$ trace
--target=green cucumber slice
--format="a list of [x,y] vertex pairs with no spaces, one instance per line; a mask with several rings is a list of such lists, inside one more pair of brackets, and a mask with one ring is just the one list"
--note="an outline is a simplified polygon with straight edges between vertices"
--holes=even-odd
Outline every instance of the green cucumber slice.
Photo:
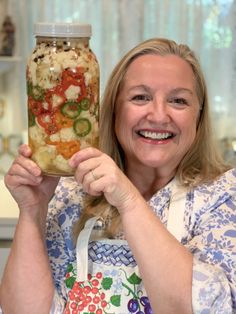
[[80,108],[83,110],[88,110],[90,106],[90,102],[88,98],[83,98],[85,99],[82,99],[79,103]]
[[76,120],[75,121],[73,125],[74,130],[77,136],[83,137],[87,135],[91,131],[92,125],[91,127],[91,122],[86,118],[80,118]]
[[74,119],[78,117],[81,111],[81,109],[78,102],[69,101],[64,104],[61,109],[61,112],[63,115],[72,119]]

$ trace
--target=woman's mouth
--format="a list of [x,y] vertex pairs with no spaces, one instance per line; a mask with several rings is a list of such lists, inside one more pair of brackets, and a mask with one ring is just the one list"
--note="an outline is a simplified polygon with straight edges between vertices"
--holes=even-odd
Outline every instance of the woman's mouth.
[[151,131],[139,130],[141,131],[137,131],[137,134],[142,137],[146,139],[157,140],[164,140],[169,139],[174,137],[174,134],[171,132],[161,132]]

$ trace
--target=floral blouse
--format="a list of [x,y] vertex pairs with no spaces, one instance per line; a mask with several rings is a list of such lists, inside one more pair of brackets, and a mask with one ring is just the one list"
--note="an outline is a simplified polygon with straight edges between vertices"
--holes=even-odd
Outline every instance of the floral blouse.
[[[186,193],[184,220],[181,242],[194,256],[192,283],[192,298],[193,312],[198,314],[223,314],[236,313],[236,169],[231,169],[211,184],[203,184]],[[71,178],[62,178],[59,183],[54,197],[50,203],[47,224],[47,235],[46,242],[55,285],[55,294],[50,314],[56,314],[65,313],[66,304],[68,300],[68,290],[65,283],[65,279],[68,274],[68,266],[76,262],[76,249],[72,239],[72,225],[79,218],[82,207],[82,201],[84,194],[81,187]],[[149,202],[150,206],[163,223],[167,226],[172,189],[173,185],[169,184],[153,195]],[[131,257],[132,262],[135,266],[135,259]],[[90,253],[89,258],[93,258]]]
[[[181,243],[193,254],[194,258],[192,281],[192,304],[194,313],[209,314],[221,314],[236,313],[236,169],[231,169],[221,176],[214,183],[201,185],[187,192],[185,201],[184,228]],[[78,220],[82,208],[83,190],[72,178],[62,178],[59,183],[54,196],[50,204],[47,222],[47,238],[46,242],[55,284],[55,293],[51,313],[63,313],[68,299],[68,290],[65,284],[65,277],[68,272],[68,266],[76,262],[76,250],[72,238],[72,225]],[[163,224],[167,225],[172,186],[169,184],[152,196],[148,203]]]
[[[192,303],[194,313],[220,313],[224,314],[231,313],[236,313],[236,169],[231,169],[213,183],[200,185],[186,194],[183,236],[181,242],[194,256],[192,288]],[[71,227],[80,216],[83,194],[81,187],[71,178],[62,178],[58,186],[54,198],[50,204],[50,208],[48,216],[47,247],[56,288],[53,307],[51,312],[60,313],[59,308],[65,307],[67,296],[64,282],[67,266],[76,261],[75,247],[72,240]],[[153,195],[148,203],[164,225],[167,225],[169,204],[171,196],[171,185],[168,185]]]

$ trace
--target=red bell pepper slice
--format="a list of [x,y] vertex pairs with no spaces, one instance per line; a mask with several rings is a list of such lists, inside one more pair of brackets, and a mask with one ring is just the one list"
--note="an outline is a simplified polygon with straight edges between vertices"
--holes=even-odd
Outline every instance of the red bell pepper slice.
[[[51,89],[47,91],[45,97],[45,101],[49,104],[48,111],[52,111],[54,110],[66,101],[66,97],[62,88],[59,84],[58,86],[57,86],[53,89]],[[53,106],[53,96],[57,96],[61,98],[61,99],[60,103],[56,106]]]
[[[83,78],[82,74],[78,74],[73,72],[70,70],[67,69],[63,71],[62,76],[62,84],[64,91],[66,88],[67,90],[68,86],[72,85],[76,86],[80,86],[82,78]],[[65,89],[64,88],[65,86]]]
[[59,127],[58,126],[55,122],[55,118],[53,114],[49,112],[45,113],[44,113],[38,116],[37,119],[38,124],[44,128],[45,132],[49,135],[53,134],[59,131]]
[[77,67],[75,70],[75,71],[68,69],[64,70],[62,74],[62,83],[61,85],[64,91],[72,85],[77,86],[79,86],[81,89],[79,98],[76,100],[79,101],[85,97],[86,97],[86,89],[84,77],[84,72],[83,68]]
[[36,116],[37,116],[45,112],[45,109],[43,108],[42,101],[34,100],[30,95],[28,98],[28,108],[32,110],[30,111]]

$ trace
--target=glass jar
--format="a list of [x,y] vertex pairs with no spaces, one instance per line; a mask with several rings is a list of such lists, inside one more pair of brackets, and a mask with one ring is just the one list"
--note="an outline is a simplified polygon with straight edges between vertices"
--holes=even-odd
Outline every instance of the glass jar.
[[28,60],[26,73],[27,85],[28,107],[28,133],[29,145],[32,150],[32,158],[39,166],[45,174],[56,176],[69,176],[73,175],[73,170],[68,164],[68,159],[76,152],[83,148],[90,146],[98,147],[99,92],[99,66],[96,57],[90,48],[89,41],[91,34],[91,25],[87,24],[69,23],[37,23],[35,26],[36,46]]

